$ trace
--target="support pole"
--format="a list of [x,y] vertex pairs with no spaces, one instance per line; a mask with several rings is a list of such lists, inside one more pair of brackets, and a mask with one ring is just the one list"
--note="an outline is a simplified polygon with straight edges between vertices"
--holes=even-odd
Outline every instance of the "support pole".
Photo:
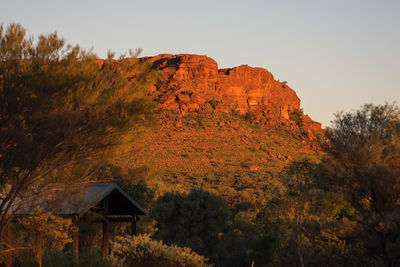
[[103,249],[102,253],[103,259],[107,259],[108,258],[109,246],[109,223],[106,218],[102,223],[103,225]]
[[108,258],[109,250],[109,223],[108,219],[109,209],[108,197],[106,198],[105,198],[103,202],[104,212],[104,217],[102,222],[103,226],[103,238],[102,251],[102,255],[103,259],[107,259]]
[[137,215],[135,214],[132,215],[131,224],[131,233],[132,235],[136,235],[136,227]]
[[76,266],[78,265],[79,253],[79,217],[78,215],[74,215],[73,214],[72,219],[74,225],[73,234],[73,247],[74,265]]
[[39,267],[42,267],[42,257],[43,253],[42,238],[42,233],[39,231],[37,231],[36,234],[35,255],[35,257],[38,263]]

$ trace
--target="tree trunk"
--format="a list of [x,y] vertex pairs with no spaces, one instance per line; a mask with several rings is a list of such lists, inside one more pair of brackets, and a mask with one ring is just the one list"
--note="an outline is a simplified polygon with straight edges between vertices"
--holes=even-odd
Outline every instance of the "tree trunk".
[[107,220],[103,220],[103,243],[102,245],[103,249],[102,253],[103,259],[107,259],[108,258],[109,246],[109,222]]
[[136,223],[137,219],[136,218],[136,214],[134,214],[133,216],[132,214],[131,225],[131,233],[133,236],[136,235]]
[[303,247],[302,232],[301,233],[302,220],[302,216],[297,216],[296,221],[296,229],[297,235],[296,239],[297,247],[297,253],[299,258],[300,264],[301,267],[304,267],[302,251]]
[[74,265],[76,266],[78,265],[79,253],[79,216],[77,215],[73,215],[72,220],[74,225],[73,238],[73,247]]
[[[13,246],[13,242],[12,227],[10,220],[7,224],[6,228],[7,230],[7,244],[9,248]],[[6,256],[5,262],[5,266],[7,267],[11,267],[13,262],[13,255],[11,251],[7,253],[6,252],[5,258]]]
[[37,233],[36,231],[36,236],[35,253],[35,257],[38,263],[39,267],[42,267],[42,260],[43,250],[42,241],[43,243],[42,237],[42,233],[38,231]]

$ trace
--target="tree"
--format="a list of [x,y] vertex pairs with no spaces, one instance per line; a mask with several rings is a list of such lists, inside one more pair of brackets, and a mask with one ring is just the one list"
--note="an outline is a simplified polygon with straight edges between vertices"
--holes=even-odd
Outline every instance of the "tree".
[[[57,251],[61,251],[67,243],[72,242],[72,239],[69,234],[71,230],[72,226],[72,222],[70,218],[64,218],[53,215],[49,213],[41,212],[34,216],[19,218],[18,220],[19,224],[25,228],[29,233],[30,238],[25,237],[25,244],[27,239],[30,239],[30,247],[27,248],[33,249],[36,259],[40,266],[42,266],[42,256],[45,251],[44,245],[47,245],[47,249],[49,249]],[[26,256],[26,251],[21,251],[24,256]],[[43,242],[46,240],[48,242]]]
[[168,244],[176,243],[180,246],[190,247],[199,254],[204,255],[215,261],[221,260],[226,252],[222,241],[229,229],[232,219],[232,215],[225,201],[220,197],[213,195],[206,191],[198,190],[192,190],[189,194],[183,195],[176,193],[167,193],[158,199],[153,209],[152,214],[156,220],[158,231],[155,236]]
[[357,223],[352,236],[348,236],[347,240],[361,240],[364,257],[360,260],[369,265],[399,266],[400,262],[400,211],[400,110],[395,104],[375,105],[367,104],[357,111],[346,113],[341,112],[336,115],[329,138],[330,144],[327,150],[330,156],[324,163],[325,173],[331,185],[330,191],[342,192],[354,208],[355,212],[351,219]]
[[304,267],[304,253],[306,238],[305,224],[311,219],[311,214],[313,207],[311,203],[315,194],[315,178],[317,175],[317,165],[305,159],[300,161],[294,161],[284,169],[283,173],[286,187],[288,191],[287,195],[290,203],[289,207],[292,213],[294,223],[293,228],[293,240],[296,245],[297,254],[300,266]]
[[321,165],[306,159],[290,162],[280,173],[279,176],[283,186],[271,193],[265,207],[257,215],[257,221],[263,228],[264,232],[256,249],[257,263],[263,263],[269,266],[287,266],[291,265],[306,266],[335,266],[349,265],[353,261],[342,258],[347,257],[348,248],[345,241],[341,239],[342,235],[352,230],[352,223],[349,224],[346,216],[353,214],[353,210],[350,204],[343,198],[343,194],[339,192],[331,192],[326,188],[325,181],[321,175]]
[[12,214],[16,211],[24,194],[28,192],[32,186],[46,183],[48,176],[55,170],[68,170],[83,162],[89,163],[88,177],[106,161],[117,155],[115,148],[133,139],[142,127],[149,124],[154,107],[153,101],[147,97],[147,92],[156,79],[156,75],[146,61],[136,58],[137,54],[131,53],[134,57],[116,62],[111,57],[103,62],[92,52],[82,49],[78,46],[66,45],[65,40],[59,37],[57,33],[39,36],[36,41],[31,37],[26,36],[26,31],[21,25],[12,24],[5,28],[0,26],[0,201],[0,242],[4,242],[4,227]]
[[[265,229],[265,236],[272,244],[276,242],[275,246],[268,247],[265,253],[269,255],[269,264],[276,265],[286,265],[296,260],[300,266],[305,266],[305,256],[310,238],[310,230],[312,223],[317,215],[315,211],[318,194],[317,183],[319,171],[319,165],[306,159],[292,162],[281,171],[280,177],[284,186],[281,191],[274,194],[268,202],[264,210],[258,214],[258,219]],[[281,257],[275,256],[279,252]]]

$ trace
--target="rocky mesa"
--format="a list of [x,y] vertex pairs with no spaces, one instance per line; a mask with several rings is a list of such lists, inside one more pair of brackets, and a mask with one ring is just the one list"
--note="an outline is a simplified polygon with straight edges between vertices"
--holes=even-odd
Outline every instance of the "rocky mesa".
[[[161,54],[156,56],[142,58],[140,59],[146,61],[160,74],[159,81],[152,88],[150,95],[159,105],[163,109],[178,112],[183,115],[193,111],[210,111],[230,113],[237,113],[242,115],[249,114],[255,123],[262,125],[275,125],[281,123],[293,123],[293,113],[302,120],[302,129],[312,137],[313,133],[324,134],[320,123],[314,121],[308,116],[301,113],[300,100],[295,91],[288,86],[286,82],[275,80],[272,74],[267,69],[243,65],[232,68],[219,69],[216,61],[206,56],[189,54]],[[128,66],[134,63],[130,57],[122,60]],[[128,72],[129,80],[134,81],[135,73]],[[98,59],[99,66],[107,64],[107,60]],[[122,63],[120,68],[124,68]]]
[[[325,139],[320,124],[300,112],[300,100],[296,94],[286,83],[277,81],[270,72],[262,68],[255,68],[244,65],[228,69],[219,69],[216,61],[206,56],[183,54],[177,55],[163,54],[156,56],[139,59],[149,63],[151,68],[158,71],[159,79],[149,93],[161,110],[157,114],[160,123],[145,137],[139,139],[129,146],[123,160],[117,163],[123,170],[131,170],[135,179],[143,180],[152,188],[162,191],[177,190],[188,191],[192,188],[204,188],[225,197],[232,206],[242,202],[255,203],[264,199],[263,195],[259,190],[266,187],[283,168],[293,160],[307,159],[318,162],[322,153],[320,145]],[[131,59],[126,59],[116,65],[122,68],[129,67]],[[127,73],[129,80],[135,79],[135,73]]]
[[[252,113],[260,123],[269,124],[289,118],[291,112],[300,109],[300,100],[294,91],[284,82],[277,81],[268,70],[261,68],[255,68],[244,65],[237,67],[225,69],[219,69],[216,61],[206,56],[186,54],[173,55],[169,54],[163,54],[148,58],[155,69],[159,71],[161,76],[160,83],[153,88],[151,94],[160,104],[162,108],[176,110],[184,113],[196,110],[214,110],[222,112],[228,112],[235,111],[241,114]],[[304,126],[315,131],[321,131],[321,125],[313,121],[307,116],[303,116]]]

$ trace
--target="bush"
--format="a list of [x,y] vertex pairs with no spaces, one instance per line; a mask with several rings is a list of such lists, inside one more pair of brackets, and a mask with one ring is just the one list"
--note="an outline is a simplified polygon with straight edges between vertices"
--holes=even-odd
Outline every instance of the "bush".
[[195,251],[209,258],[214,262],[222,262],[228,253],[224,239],[231,229],[232,221],[232,214],[227,205],[226,201],[220,197],[203,190],[193,190],[188,194],[168,193],[158,199],[152,211],[152,214],[156,220],[158,230],[155,236],[168,244],[176,244],[189,247]]
[[249,122],[252,123],[256,122],[257,120],[257,115],[253,112],[249,111],[244,115],[244,119]]
[[303,110],[301,109],[295,109],[289,113],[289,117],[291,121],[295,122],[296,125],[300,128],[304,127],[303,126]]
[[209,103],[214,110],[215,110],[218,105],[219,103],[220,105],[220,101],[216,100],[210,100]]
[[205,263],[207,259],[197,254],[187,247],[179,247],[175,245],[168,246],[160,241],[152,240],[149,235],[140,235],[136,236],[128,236],[124,237],[122,236],[116,237],[115,241],[111,241],[112,259],[120,264],[131,264],[135,263],[135,266],[183,266],[194,266],[198,267],[207,266],[212,266]]

